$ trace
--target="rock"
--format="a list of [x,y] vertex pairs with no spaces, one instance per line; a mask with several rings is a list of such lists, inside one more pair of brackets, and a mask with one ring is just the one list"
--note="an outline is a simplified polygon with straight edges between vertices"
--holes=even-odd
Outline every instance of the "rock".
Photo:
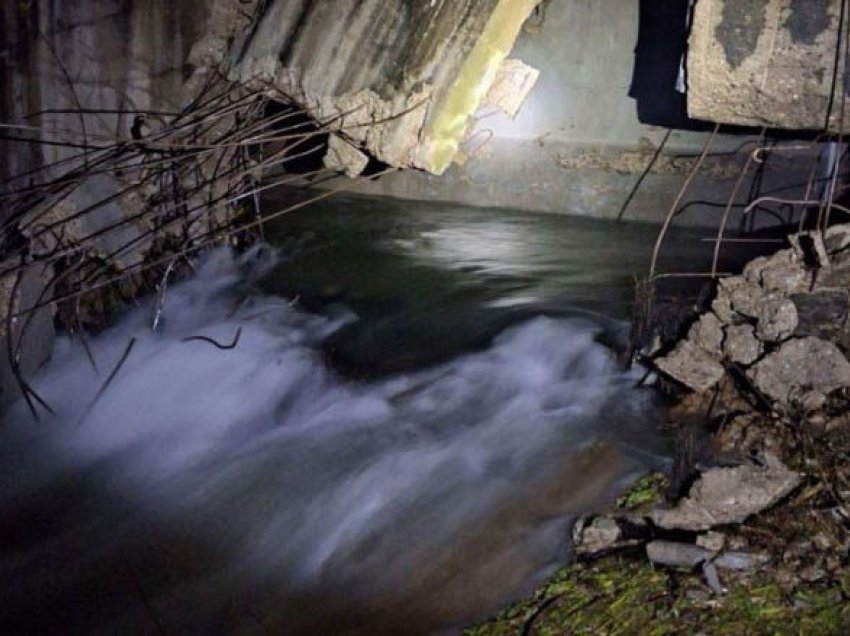
[[794,489],[800,483],[800,476],[786,468],[774,455],[766,453],[764,467],[751,464],[730,468],[714,468],[702,474],[692,487],[689,496],[684,499],[673,509],[656,509],[650,513],[650,517],[657,526],[667,529],[677,529],[700,531],[726,524],[742,522],[750,516],[770,507]]
[[724,324],[733,324],[738,320],[738,315],[733,308],[731,300],[731,291],[724,285],[724,281],[734,279],[738,277],[733,277],[730,279],[721,279],[720,283],[717,288],[716,295],[711,304],[711,309]]
[[688,340],[682,340],[671,353],[655,361],[657,368],[669,376],[695,391],[700,392],[706,391],[716,385],[722,378],[725,372],[724,367],[715,359],[701,348]]
[[646,546],[647,556],[651,562],[662,565],[691,568],[706,561],[711,557],[711,553],[695,545],[661,540],[650,541]]
[[756,284],[749,282],[742,278],[738,278],[738,283],[732,283],[733,279],[724,279],[731,282],[729,284],[731,287],[729,297],[733,308],[736,312],[744,316],[752,318],[756,318],[762,305],[765,294],[761,288]]
[[716,358],[722,357],[722,345],[724,336],[722,323],[717,316],[710,312],[701,315],[697,322],[690,329],[688,335],[688,339],[699,347],[704,351]]
[[577,551],[591,554],[614,548],[622,536],[621,528],[615,520],[609,517],[600,516],[595,518],[587,525],[577,524],[573,534],[573,540]]
[[331,134],[328,138],[328,149],[323,161],[324,165],[329,169],[345,173],[348,177],[353,178],[361,174],[367,166],[369,160],[367,155],[362,152],[352,144],[335,134]]
[[799,572],[799,577],[804,581],[812,583],[822,580],[827,577],[827,573],[824,569],[817,565],[809,565],[802,568]]
[[792,295],[791,299],[797,308],[798,322],[794,336],[810,336],[830,341],[846,350],[850,349],[850,293],[845,290],[836,290]]
[[728,326],[725,331],[725,337],[723,343],[723,350],[724,356],[730,360],[739,364],[748,365],[757,360],[763,352],[763,344],[756,338],[754,329],[751,325],[745,324]]
[[713,553],[717,553],[721,551],[725,544],[725,534],[718,532],[711,531],[697,537],[696,544],[700,547]]
[[791,403],[792,396],[801,396],[813,391],[825,395],[839,388],[850,387],[850,363],[836,346],[831,343],[811,337],[787,341],[779,350],[769,355],[752,367],[748,373],[755,385],[762,393],[783,405]]
[[778,297],[770,297],[763,300],[756,311],[757,325],[756,334],[762,341],[775,342],[785,340],[792,335],[798,324],[798,316],[796,306],[790,299]]
[[827,229],[824,236],[824,241],[827,252],[832,256],[836,255],[850,247],[850,224],[845,223],[833,226]]
[[721,569],[744,571],[754,570],[764,565],[770,561],[770,556],[762,553],[751,553],[735,551],[730,551],[719,556],[714,560],[714,564]]
[[768,292],[780,292],[786,294],[806,289],[811,275],[807,270],[803,261],[798,256],[793,249],[784,249],[768,257],[759,257],[750,262],[744,269],[743,277],[751,283],[761,287]]

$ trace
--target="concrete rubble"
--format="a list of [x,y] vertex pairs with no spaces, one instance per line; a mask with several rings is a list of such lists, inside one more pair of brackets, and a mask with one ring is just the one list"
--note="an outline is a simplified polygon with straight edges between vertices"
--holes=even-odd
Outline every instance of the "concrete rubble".
[[670,352],[655,361],[657,369],[697,393],[714,389],[726,375],[729,364],[743,370],[753,389],[780,411],[795,407],[811,408],[822,403],[831,392],[850,387],[850,362],[847,357],[850,346],[850,230],[845,224],[828,229],[825,233],[803,233],[791,237],[792,247],[751,261],[741,275],[720,279],[710,311],[703,314],[691,328],[687,337]]
[[680,501],[675,508],[667,509],[660,508],[651,512],[650,517],[658,527],[674,530],[704,531],[718,526],[742,522],[752,515],[772,506],[792,491],[800,482],[800,475],[786,468],[778,458],[770,454],[766,454],[762,465],[752,463],[730,468],[715,468],[704,472],[692,487],[689,496]]

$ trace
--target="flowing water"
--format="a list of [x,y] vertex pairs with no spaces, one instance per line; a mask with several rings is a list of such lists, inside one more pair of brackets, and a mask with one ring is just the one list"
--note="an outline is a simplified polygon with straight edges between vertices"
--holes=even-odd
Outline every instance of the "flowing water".
[[[450,632],[524,592],[569,557],[570,520],[605,503],[635,475],[664,459],[652,394],[634,387],[637,374],[623,371],[614,352],[623,338],[633,274],[645,271],[655,229],[522,213],[340,197],[292,214],[266,229],[271,246],[238,257],[221,250],[198,262],[196,274],[168,290],[159,330],[152,333],[153,298],[90,341],[91,361],[79,342],[63,340],[33,385],[58,413],[36,425],[20,403],[6,416],[0,437],[0,581],[0,633],[278,634]],[[674,239],[678,257],[707,251],[692,233]]]

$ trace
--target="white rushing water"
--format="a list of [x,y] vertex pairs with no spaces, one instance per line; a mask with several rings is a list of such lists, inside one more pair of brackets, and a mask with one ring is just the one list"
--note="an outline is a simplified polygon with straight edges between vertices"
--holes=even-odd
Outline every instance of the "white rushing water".
[[[211,256],[192,279],[169,289],[158,333],[151,332],[151,305],[132,311],[116,327],[90,340],[95,370],[79,342],[64,340],[32,385],[57,412],[36,424],[22,402],[5,417],[0,454],[0,514],[7,532],[0,539],[0,577],[10,585],[0,605],[12,633],[218,633],[425,632],[447,628],[494,609],[507,598],[522,591],[566,557],[569,519],[606,499],[639,465],[632,457],[653,446],[653,410],[648,396],[632,388],[634,380],[595,339],[599,328],[588,321],[536,318],[503,332],[485,349],[424,370],[366,382],[342,378],[325,364],[319,344],[354,315],[332,318],[304,313],[283,299],[253,294],[246,279],[264,270],[262,251],[237,260],[224,250]],[[133,341],[133,346],[110,382],[106,382]]]

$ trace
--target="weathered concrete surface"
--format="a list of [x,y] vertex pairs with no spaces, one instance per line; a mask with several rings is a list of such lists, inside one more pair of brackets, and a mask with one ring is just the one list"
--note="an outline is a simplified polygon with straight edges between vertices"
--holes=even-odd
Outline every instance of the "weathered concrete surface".
[[[725,123],[795,129],[823,129],[828,121],[834,131],[840,124],[846,53],[842,37],[838,34],[841,0],[697,0],[688,56],[688,110],[692,117]],[[843,54],[835,56],[839,43]]]
[[466,134],[470,118],[488,92],[521,27],[539,0],[380,0],[321,2],[278,0],[270,3],[259,26],[249,35],[232,67],[231,76],[244,82],[264,83],[297,101],[321,121],[336,119],[334,127],[365,147],[376,157],[395,166],[414,166],[440,175],[448,166]]
[[[452,164],[440,178],[414,171],[399,172],[351,186],[354,191],[369,194],[611,218],[616,217],[665,137],[665,129],[640,123],[635,101],[628,96],[635,62],[634,47],[638,37],[639,3],[633,0],[550,0],[542,24],[532,16],[510,55],[540,70],[540,76],[530,96],[514,120],[487,107],[476,114],[477,122],[460,149],[467,159],[462,165]],[[675,130],[623,215],[624,219],[657,222],[663,219],[693,165],[707,134]],[[716,226],[745,160],[747,137],[720,135],[694,182],[676,224]],[[799,152],[792,157],[772,157],[764,167],[761,192],[775,191],[789,197],[801,197],[803,188],[789,188],[789,184],[806,181],[811,153]],[[758,209],[747,219],[757,226],[775,224],[777,217]],[[740,198],[750,191],[755,170],[751,170],[740,190]],[[740,211],[732,211],[730,228],[740,222]],[[338,181],[330,181],[328,187],[343,185]]]
[[[192,99],[222,59],[235,29],[244,28],[246,21],[241,12],[252,10],[253,2],[194,0],[176,3],[165,0],[107,0],[71,2],[32,1],[0,3],[0,31],[5,42],[0,60],[0,122],[33,128],[4,129],[3,134],[22,141],[4,140],[0,162],[0,177],[5,192],[57,177],[74,166],[74,162],[58,163],[54,169],[34,174],[29,171],[71,159],[81,152],[75,145],[103,146],[130,137],[134,116],[142,111],[156,111],[149,124],[156,127]],[[52,222],[103,200],[109,203],[65,226],[66,238],[84,237],[138,212],[140,195],[110,199],[134,179],[133,169],[104,173],[86,180],[70,195],[45,211]],[[38,312],[21,344],[21,368],[27,376],[50,354],[53,330],[51,316],[47,310]],[[144,228],[129,225],[102,235],[92,248],[107,254],[137,238]],[[26,272],[18,308],[23,310],[37,302],[44,287],[42,272]],[[3,392],[0,396],[0,412],[14,395],[5,346],[0,358]],[[124,265],[135,263],[149,243],[144,241],[115,260]],[[60,143],[49,145],[29,143],[31,139]],[[0,222],[5,219],[10,207],[0,208]],[[50,251],[50,245],[35,245],[38,250]],[[4,315],[8,298],[0,298]],[[17,332],[25,317],[12,328]]]
[[716,468],[703,473],[693,486],[688,496],[672,509],[656,509],[650,515],[653,522],[661,528],[700,531],[727,524],[742,522],[750,516],[771,507],[795,488],[801,481],[800,475],[786,468],[776,456],[766,454],[763,466],[750,464],[729,468]]

